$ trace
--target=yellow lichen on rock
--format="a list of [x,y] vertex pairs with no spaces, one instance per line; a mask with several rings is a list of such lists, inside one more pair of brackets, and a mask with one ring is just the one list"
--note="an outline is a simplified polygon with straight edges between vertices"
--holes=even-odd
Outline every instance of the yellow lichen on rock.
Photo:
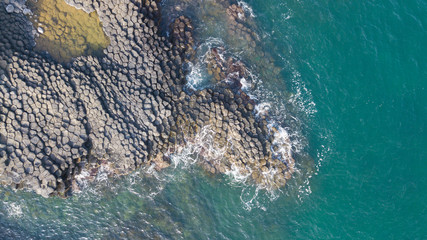
[[31,19],[35,27],[40,33],[36,40],[36,50],[43,51],[47,51],[56,60],[60,62],[69,62],[74,57],[85,55],[100,55],[110,42],[108,38],[103,31],[101,23],[96,12],[88,13],[66,4],[64,0],[40,0],[36,1],[29,1],[28,5],[31,7],[34,14]]

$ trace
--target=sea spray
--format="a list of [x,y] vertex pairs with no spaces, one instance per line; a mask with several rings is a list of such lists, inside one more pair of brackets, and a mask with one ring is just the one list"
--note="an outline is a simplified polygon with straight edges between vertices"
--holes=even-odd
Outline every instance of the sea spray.
[[209,161],[214,162],[219,161],[223,158],[227,148],[231,146],[231,142],[227,141],[228,144],[222,147],[219,147],[215,144],[214,139],[216,133],[211,129],[210,125],[206,125],[196,134],[194,138],[187,141],[186,145],[179,148],[175,153],[170,156],[172,160],[174,167],[176,168],[181,165],[183,165],[183,167],[187,167],[199,161],[209,159]]
[[250,168],[246,168],[247,172],[248,173],[242,173],[241,169],[234,164],[233,164],[230,169],[231,170],[226,171],[225,174],[226,175],[231,178],[231,184],[235,184],[235,183],[239,184],[243,184],[247,183],[247,180],[250,179],[251,173],[252,175],[252,171]]
[[23,206],[21,204],[14,202],[4,202],[5,209],[9,218],[20,218],[23,214],[23,209],[22,211]]
[[208,55],[212,48],[223,46],[224,44],[223,40],[219,38],[210,37],[197,47],[196,52],[195,61],[194,63],[190,62],[188,65],[189,72],[186,77],[187,82],[186,86],[194,90],[197,89],[199,90],[204,88],[210,86],[208,74],[206,70],[206,59]]
[[245,12],[249,14],[250,17],[255,18],[256,16],[253,11],[253,10],[246,2],[242,1],[238,1],[238,6],[240,6]]
[[202,68],[200,62],[198,62],[195,64],[194,64],[190,62],[187,67],[189,70],[189,72],[186,77],[187,83],[187,87],[191,88],[192,89],[197,89],[204,81],[205,77],[203,76],[207,75],[204,73]]

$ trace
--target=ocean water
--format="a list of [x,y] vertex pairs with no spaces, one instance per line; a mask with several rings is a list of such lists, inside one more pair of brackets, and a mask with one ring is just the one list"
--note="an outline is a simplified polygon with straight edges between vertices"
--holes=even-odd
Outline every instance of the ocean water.
[[[118,179],[105,179],[101,174],[95,183],[87,185],[82,192],[65,200],[57,198],[44,199],[31,192],[15,191],[5,187],[0,188],[0,239],[7,239],[198,239],[427,239],[427,131],[427,2],[419,0],[306,1],[300,0],[246,0],[245,5],[252,10],[259,37],[274,60],[274,65],[281,69],[278,79],[270,79],[254,71],[257,87],[250,93],[266,106],[270,106],[276,122],[287,126],[297,150],[308,157],[297,165],[299,172],[282,191],[268,192],[246,183],[243,176],[229,175],[220,176],[206,174],[194,164],[197,159],[194,146],[173,159],[174,165],[159,174],[148,168]],[[203,86],[204,74],[195,74],[191,80],[195,88]],[[202,43],[208,44],[223,40],[218,34],[213,42],[207,35],[201,35]],[[257,69],[254,63],[247,59],[251,69]],[[293,123],[286,124],[287,119],[296,119]],[[231,54],[240,55],[232,50]]]

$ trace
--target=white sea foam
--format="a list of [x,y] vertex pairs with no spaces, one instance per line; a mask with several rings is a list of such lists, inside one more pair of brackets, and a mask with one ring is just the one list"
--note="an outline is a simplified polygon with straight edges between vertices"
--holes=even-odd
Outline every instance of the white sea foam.
[[240,196],[240,200],[243,204],[243,208],[247,211],[251,211],[253,209],[259,209],[265,211],[267,210],[268,201],[269,203],[278,199],[282,193],[283,192],[279,189],[267,191],[266,192],[264,188],[257,186],[258,187],[248,186],[243,186],[241,192]]
[[[155,170],[155,164],[152,165],[143,167],[143,168],[138,170],[126,177],[128,180],[129,185],[126,189],[133,194],[138,196],[140,198],[147,198],[153,200],[155,196],[156,196],[164,190],[166,184],[171,181],[174,180],[174,176],[164,174],[164,172],[160,173]],[[144,185],[145,191],[141,192],[141,187],[140,182],[146,182],[154,179],[156,184]]]
[[195,136],[194,138],[187,141],[186,145],[180,148],[174,153],[170,155],[174,168],[181,167],[187,168],[200,160],[207,160],[213,163],[220,160],[224,155],[227,149],[227,148],[231,146],[231,141],[226,142],[229,143],[221,148],[214,143],[215,133],[209,125],[202,128]]
[[247,172],[246,174],[241,171],[241,169],[234,164],[231,167],[231,169],[225,172],[226,175],[230,177],[232,181],[231,184],[245,184],[251,175],[253,170],[247,167],[246,168]]
[[291,83],[290,87],[293,93],[288,100],[289,103],[294,106],[296,110],[304,115],[309,118],[313,117],[317,111],[315,102],[313,100],[312,94],[302,79],[301,73],[293,67],[292,63],[285,57],[280,54],[278,55],[282,60],[284,62],[282,63],[288,65],[292,73]]
[[88,178],[90,177],[90,173],[85,169],[82,169],[80,173],[75,176],[75,182],[77,185],[78,186],[73,186],[73,192],[75,193],[79,193],[83,190],[88,188],[89,184],[89,182]]
[[193,89],[198,89],[196,88],[202,84],[205,80],[206,78],[204,74],[203,73],[203,67],[199,60],[198,62],[197,60],[196,64],[194,64],[190,62],[188,68],[189,66],[190,71],[188,75],[187,73],[186,79],[187,81],[187,85]]
[[108,181],[108,177],[111,173],[111,171],[110,166],[102,164],[98,169],[98,171],[96,175],[95,181],[98,182],[106,182]]
[[186,77],[187,82],[187,86],[193,89],[201,89],[206,84],[207,76],[205,64],[205,60],[208,54],[212,48],[217,47],[223,46],[224,42],[218,38],[214,38],[210,37],[203,42],[196,50],[196,59],[195,63],[189,63],[188,67],[190,71]]
[[[279,156],[280,159],[290,165],[294,165],[289,162],[292,157],[291,156],[292,147],[290,138],[288,132],[283,128],[279,126],[275,132],[274,131],[273,145],[279,146],[280,147],[275,150],[273,147],[272,151],[275,155]],[[269,126],[270,129],[273,128],[273,124],[270,123]],[[295,167],[293,166],[287,166],[290,167]]]
[[22,206],[19,204],[15,202],[4,202],[5,206],[8,217],[17,218],[21,217],[23,215]]
[[[209,77],[208,76],[206,62],[208,56],[213,48],[221,49],[217,53],[222,62],[228,62],[225,60],[231,57],[236,61],[240,61],[239,54],[235,55],[224,49],[225,45],[222,39],[218,38],[212,38],[212,37],[205,40],[196,50],[196,59],[195,63],[189,63],[187,67],[190,71],[186,77],[187,83],[187,87],[194,89],[202,89],[210,85],[208,81]],[[257,79],[255,75],[251,72],[249,68],[245,68],[247,78],[243,77],[238,79],[242,86],[241,89],[247,93],[251,98],[256,98],[252,90],[255,83],[257,82],[253,81]],[[239,72],[230,73],[221,81],[230,82],[234,82],[239,76]]]
[[245,187],[244,189],[243,187],[240,197],[240,199],[243,204],[243,208],[248,211],[250,211],[255,207],[259,207],[260,205],[259,201],[257,201],[257,198],[259,194],[260,189],[259,188],[255,188],[255,189],[249,187]]
[[[332,145],[321,145],[320,149],[317,152],[316,157],[316,161],[314,167],[316,169],[310,170],[312,171],[307,172],[306,171],[305,176],[298,176],[298,177],[303,179],[302,183],[299,184],[298,187],[297,199],[301,202],[303,202],[305,198],[305,197],[309,196],[312,192],[311,185],[311,179],[318,174],[321,169],[322,164],[325,159],[329,156],[331,149]],[[333,137],[330,133],[321,137],[324,142],[328,143]],[[297,172],[297,174],[302,175],[305,173]]]
[[298,186],[298,192],[297,197],[300,202],[302,202],[304,199],[304,197],[310,195],[312,192],[310,184],[310,179],[311,179],[313,175],[308,175],[302,184]]
[[250,81],[249,81],[245,78],[244,77],[240,79],[240,83],[242,84],[242,89],[243,91],[247,91],[251,89],[252,85]]
[[239,6],[248,14],[253,18],[256,17],[256,16],[253,11],[253,10],[246,2],[242,1],[238,1],[238,6]]
[[260,117],[268,115],[268,113],[271,107],[271,104],[268,102],[264,102],[257,104],[255,107],[255,113],[257,117]]

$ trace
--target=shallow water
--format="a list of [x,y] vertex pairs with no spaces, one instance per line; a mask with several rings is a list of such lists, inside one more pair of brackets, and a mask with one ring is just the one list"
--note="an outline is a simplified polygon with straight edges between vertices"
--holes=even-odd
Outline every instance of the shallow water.
[[33,14],[29,16],[37,32],[36,43],[36,51],[47,51],[51,57],[60,62],[70,62],[73,58],[84,55],[94,55],[101,56],[104,49],[110,44],[109,39],[102,30],[102,25],[96,12],[88,13],[84,12],[66,4],[64,0],[29,0],[27,4],[31,9]]
[[[147,168],[124,178],[108,180],[100,178],[98,182],[85,188],[82,192],[66,200],[55,198],[46,199],[24,191],[13,192],[8,188],[0,188],[0,230],[4,239],[44,239],[48,238],[87,239],[156,238],[168,239],[425,239],[427,235],[427,201],[426,156],[427,136],[425,125],[427,117],[426,94],[427,60],[427,4],[422,1],[373,0],[355,1],[248,0],[247,4],[252,9],[258,33],[264,45],[263,50],[268,51],[277,66],[281,68],[280,79],[270,79],[256,69],[250,59],[246,61],[254,73],[255,89],[249,92],[267,106],[277,122],[287,128],[299,150],[313,157],[314,164],[299,164],[299,172],[285,189],[270,193],[239,182],[234,175],[214,176],[205,173],[192,163],[195,155],[175,156],[177,165],[157,174]],[[244,58],[240,51],[229,49],[230,54]],[[204,43],[209,43],[209,33],[199,38]],[[197,77],[201,82],[194,87],[203,87],[206,81]],[[220,33],[212,37],[227,42]]]

